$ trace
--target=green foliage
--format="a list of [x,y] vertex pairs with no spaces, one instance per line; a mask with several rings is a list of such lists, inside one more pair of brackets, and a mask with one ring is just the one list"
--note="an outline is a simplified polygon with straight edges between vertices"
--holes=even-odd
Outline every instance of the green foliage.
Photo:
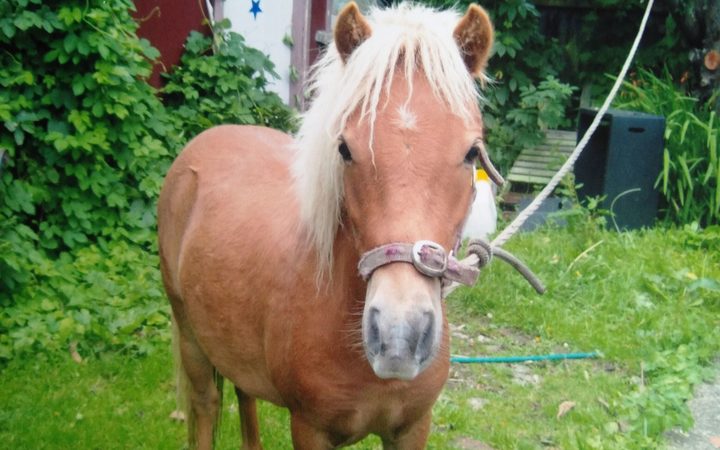
[[[153,199],[158,193],[169,158],[168,142],[172,136],[165,111],[149,85],[141,80],[150,74],[150,59],[158,55],[156,50],[135,35],[136,26],[128,14],[133,2],[120,0],[106,3],[103,7],[85,8],[70,2],[55,8],[39,1],[4,1],[0,6],[0,44],[4,49],[0,56],[0,115],[4,125],[0,139],[0,146],[8,150],[9,162],[4,168],[0,182],[0,223],[7,224],[12,218],[25,226],[24,237],[33,239],[39,247],[54,254],[86,245],[101,236],[110,239],[124,238],[145,245],[151,241],[154,218]],[[4,272],[0,279],[0,292],[5,292],[17,282],[15,275]],[[14,233],[4,226],[1,234]]]
[[[593,7],[588,8],[583,15],[578,28],[571,37],[564,42],[564,60],[568,63],[563,66],[560,78],[581,86],[588,86],[596,103],[600,103],[607,94],[612,83],[605,75],[619,72],[637,32],[647,1],[605,0],[592,0]],[[684,41],[672,14],[663,15],[655,7],[643,36],[643,42],[634,59],[634,66],[656,67],[667,66],[675,76],[688,75],[688,43]]]
[[[690,419],[685,402],[696,384],[706,377],[711,360],[720,350],[720,229],[677,228],[620,233],[608,232],[602,227],[588,228],[582,233],[559,228],[519,234],[507,246],[536,270],[550,289],[541,298],[510,268],[497,262],[484,269],[477,287],[459,289],[446,301],[452,354],[504,356],[599,350],[604,356],[600,359],[524,364],[451,365],[451,378],[435,405],[429,449],[451,449],[487,446],[499,449],[662,449],[663,431],[672,426],[688,426]],[[109,352],[93,358],[85,347],[78,350],[85,360],[79,365],[67,356],[44,360],[35,356],[16,359],[0,370],[0,440],[12,448],[45,448],[48,442],[62,448],[180,448],[186,436],[185,424],[167,419],[174,407],[171,354],[166,348],[134,359],[124,352]],[[261,437],[266,449],[291,449],[288,411],[259,401]],[[236,448],[240,439],[238,414],[231,383],[225,383],[225,404],[217,448]],[[382,445],[375,436],[350,447],[356,449],[377,449]],[[162,335],[135,333],[131,338],[140,343],[165,339]],[[558,419],[558,406],[567,400],[576,406]]]
[[33,280],[15,294],[16,303],[4,305],[0,312],[0,361],[20,355],[52,353],[67,349],[70,343],[75,342],[81,354],[97,354],[110,349],[121,350],[130,354],[145,354],[160,342],[169,342],[169,307],[162,289],[158,258],[137,246],[120,240],[83,247],[71,253],[62,253],[57,260],[40,259],[29,274]]
[[[543,142],[545,130],[572,127],[571,123],[566,117],[566,110],[573,92],[576,88],[561,82],[551,75],[537,85],[520,86],[519,91],[519,105],[506,112],[503,123],[497,123],[494,130],[495,138],[495,146],[499,145],[510,147],[514,145],[524,148]],[[505,159],[508,155],[497,155]],[[521,134],[518,130],[525,130]]]
[[[506,173],[522,149],[537,144],[542,138],[543,124],[551,127],[574,128],[574,113],[579,103],[579,92],[575,87],[572,97],[566,92],[572,85],[587,88],[591,100],[603,99],[611,84],[605,74],[619,72],[636,32],[643,10],[645,1],[597,0],[584,3],[584,8],[538,7],[533,0],[489,0],[481,3],[488,10],[495,28],[494,52],[489,62],[488,73],[493,81],[484,91],[487,99],[484,114],[488,147],[493,160],[502,172]],[[668,15],[663,22],[654,15],[644,41],[653,44],[642,46],[635,61],[648,67],[666,64],[677,77],[687,72],[687,45],[682,39],[672,16]],[[535,121],[533,115],[546,113],[556,118],[555,112],[543,111],[528,102],[528,96],[535,92],[545,91],[545,96],[534,96],[536,100],[543,100],[549,109],[560,111],[563,120],[551,122],[542,117]],[[472,0],[421,0],[435,7],[465,9]]]
[[512,110],[507,114],[507,119],[514,121],[517,126],[534,127],[543,130],[569,126],[570,124],[565,115],[565,110],[570,97],[575,88],[567,84],[560,82],[552,76],[548,76],[546,80],[541,81],[539,86],[524,86],[520,88],[520,107]]
[[699,104],[697,100],[687,96],[682,88],[677,87],[667,72],[661,78],[646,70],[640,70],[636,80],[624,83],[624,90],[618,102],[620,107],[661,115],[666,118],[665,144],[662,172],[659,176],[657,184],[665,199],[667,206],[665,216],[668,221],[683,224],[697,222],[703,225],[720,224],[720,159],[718,155],[720,139],[720,120],[713,108],[715,100],[711,98],[705,105]]
[[291,129],[293,116],[275,95],[266,91],[267,78],[274,75],[271,63],[259,52],[245,46],[240,35],[221,32],[215,38],[215,53],[209,52],[211,39],[195,34],[188,39],[188,53],[169,80],[164,105],[146,80],[158,51],[136,35],[137,25],[129,14],[134,7],[131,0],[116,0],[97,2],[16,0],[0,2],[0,147],[8,152],[0,177],[0,362],[22,355],[56,351],[75,341],[81,350],[92,353],[118,347],[134,353],[145,353],[158,339],[140,339],[166,335],[169,309],[160,289],[155,246],[155,204],[166,170],[184,142],[207,127],[222,123],[251,123]]
[[180,65],[165,76],[167,83],[163,90],[164,102],[190,137],[215,124],[228,123],[262,125],[288,131],[295,127],[294,116],[275,93],[266,90],[269,77],[277,77],[272,62],[257,50],[245,45],[243,37],[236,33],[227,31],[230,23],[226,20],[215,24],[215,39],[193,31],[188,38]]
[[[0,360],[29,352],[56,349],[75,339],[97,350],[100,340],[111,346],[127,334],[140,330],[152,315],[139,318],[154,301],[157,310],[157,278],[131,285],[142,278],[149,258],[144,253],[154,246],[155,200],[173,153],[179,147],[170,118],[152,88],[142,80],[150,74],[150,60],[158,55],[157,51],[134,34],[137,26],[130,16],[132,1],[118,0],[91,6],[70,1],[52,5],[35,0],[0,2],[0,118],[4,125],[0,132],[0,147],[7,149],[9,158],[0,175],[0,283]],[[113,326],[121,314],[139,322],[139,328],[130,332]]]

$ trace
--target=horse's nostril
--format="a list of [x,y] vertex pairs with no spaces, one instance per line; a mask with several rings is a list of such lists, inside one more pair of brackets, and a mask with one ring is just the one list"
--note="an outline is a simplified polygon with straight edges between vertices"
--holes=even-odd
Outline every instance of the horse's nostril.
[[420,363],[421,363],[428,359],[432,353],[435,332],[434,313],[432,312],[424,312],[419,329],[420,334],[415,354]]
[[382,343],[380,337],[380,332],[378,320],[380,313],[378,309],[373,307],[369,309],[368,326],[368,331],[366,343],[368,350],[373,354],[377,354],[381,353],[382,349]]

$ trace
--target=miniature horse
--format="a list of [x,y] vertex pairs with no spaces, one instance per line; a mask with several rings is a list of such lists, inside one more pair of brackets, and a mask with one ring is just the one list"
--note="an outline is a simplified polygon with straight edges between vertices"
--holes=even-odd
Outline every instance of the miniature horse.
[[[485,10],[472,4],[463,17],[418,6],[403,6],[375,11],[366,19],[353,2],[339,13],[333,43],[316,67],[311,87],[314,99],[296,139],[267,127],[221,126],[206,131],[190,142],[169,170],[159,201],[159,244],[164,285],[171,303],[182,374],[187,379],[188,419],[191,446],[211,449],[221,401],[217,379],[227,378],[236,386],[244,449],[260,449],[255,399],[263,399],[290,410],[293,446],[298,449],[326,449],[351,444],[372,433],[380,436],[386,449],[417,449],[425,447],[430,428],[432,407],[447,378],[449,367],[449,340],[441,295],[441,279],[431,268],[390,258],[405,245],[420,253],[454,248],[473,197],[473,171],[483,133],[475,79],[482,76],[494,34]],[[386,260],[369,268],[360,259],[379,252]]]

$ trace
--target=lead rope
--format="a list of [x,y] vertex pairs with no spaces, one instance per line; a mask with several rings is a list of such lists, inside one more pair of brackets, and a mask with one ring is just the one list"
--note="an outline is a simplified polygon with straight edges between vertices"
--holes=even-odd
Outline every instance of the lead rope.
[[[577,159],[588,143],[614,99],[625,77],[637,50],[647,24],[654,0],[649,0],[635,39],[622,68],[608,96],[580,141],[569,157],[550,181],[530,204],[516,216],[516,217],[490,244],[480,239],[471,240],[468,249],[469,255],[459,262],[468,265],[480,268],[489,263],[493,255],[509,262],[528,280],[539,293],[543,293],[545,289],[540,280],[517,258],[500,248],[504,244],[515,234],[557,186],[562,179],[572,168]],[[443,298],[460,286],[456,281],[443,287]],[[486,158],[481,158],[481,163],[489,174],[498,174]]]

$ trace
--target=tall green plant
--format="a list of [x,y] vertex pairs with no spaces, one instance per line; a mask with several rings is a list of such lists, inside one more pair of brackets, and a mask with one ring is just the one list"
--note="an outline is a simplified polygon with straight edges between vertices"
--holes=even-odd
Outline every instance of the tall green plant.
[[646,70],[640,70],[636,80],[624,83],[624,91],[617,103],[619,107],[632,109],[665,116],[666,120],[665,143],[663,158],[663,167],[656,184],[667,202],[666,217],[669,221],[684,224],[697,222],[703,225],[720,224],[720,160],[718,153],[720,138],[720,120],[712,107],[715,99],[710,99],[706,105],[699,104],[697,99],[689,97],[682,90],[676,86],[668,73],[661,78]]

